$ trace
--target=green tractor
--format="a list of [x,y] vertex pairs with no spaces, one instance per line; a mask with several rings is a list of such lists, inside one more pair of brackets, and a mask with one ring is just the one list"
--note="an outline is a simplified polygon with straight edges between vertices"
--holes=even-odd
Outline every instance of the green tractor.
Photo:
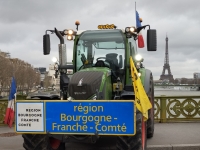
[[[55,33],[60,40],[59,49],[59,61],[55,63],[55,76],[60,78],[60,96],[58,101],[66,102],[86,100],[87,102],[114,101],[126,101],[135,100],[135,97],[130,68],[130,62],[129,58],[132,58],[139,74],[142,84],[152,106],[152,108],[148,110],[148,120],[144,121],[142,113],[136,109],[133,113],[135,113],[135,120],[133,121],[135,125],[135,134],[131,136],[124,134],[115,135],[115,136],[107,134],[107,137],[97,133],[91,135],[86,132],[83,134],[76,133],[64,134],[66,133],[51,134],[51,132],[44,134],[23,134],[24,142],[23,147],[28,150],[61,150],[70,149],[70,145],[73,145],[71,149],[79,149],[75,147],[83,143],[95,143],[105,138],[107,143],[113,142],[113,145],[106,149],[123,150],[147,150],[147,138],[153,137],[154,131],[154,95],[153,76],[151,71],[145,68],[142,63],[143,60],[138,53],[136,42],[138,38],[138,34],[142,29],[149,28],[147,31],[147,51],[156,51],[157,47],[156,30],[150,29],[150,25],[143,26],[139,28],[131,27],[127,27],[124,29],[119,29],[114,25],[99,25],[97,30],[90,30],[82,31],[78,30],[79,23],[75,22],[77,26],[76,31],[70,29],[66,29],[62,31],[54,30],[47,30],[45,35],[43,37],[43,50],[44,55],[48,55],[50,52],[50,37],[47,32]],[[73,61],[72,65],[67,65],[66,54],[67,56],[66,47],[64,43],[64,35],[69,40],[74,41],[73,54]],[[73,75],[69,78],[67,73],[69,69],[73,69]],[[130,117],[125,112],[117,112],[126,117]],[[57,112],[56,105],[52,112]],[[77,111],[83,108],[75,107]],[[94,107],[93,109],[102,109],[99,107]],[[109,119],[107,116],[107,122]],[[56,129],[59,126],[55,126]]]

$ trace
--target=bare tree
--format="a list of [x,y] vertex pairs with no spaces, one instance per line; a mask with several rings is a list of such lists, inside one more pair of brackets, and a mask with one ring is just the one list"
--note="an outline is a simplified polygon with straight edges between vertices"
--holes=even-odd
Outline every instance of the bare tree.
[[15,77],[16,81],[17,89],[17,91],[22,93],[25,91],[28,93],[32,88],[34,86],[39,84],[40,80],[40,74],[34,70],[33,66],[32,66],[28,63],[27,63],[22,60],[15,58],[11,58],[6,56],[8,55],[5,55],[10,53],[5,53],[0,51],[0,94],[1,96],[2,92],[7,92],[7,96],[8,95],[11,81],[11,77]]
[[11,66],[9,60],[4,57],[0,56],[0,65],[1,63],[0,68],[0,86],[1,84],[0,95],[3,91],[7,93],[8,93],[9,84],[11,80]]

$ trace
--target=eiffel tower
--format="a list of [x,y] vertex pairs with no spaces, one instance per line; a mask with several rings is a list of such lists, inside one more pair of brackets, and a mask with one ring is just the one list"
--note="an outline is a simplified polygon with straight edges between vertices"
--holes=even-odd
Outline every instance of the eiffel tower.
[[[168,46],[168,38],[166,35],[166,39],[164,40],[166,40],[165,55],[164,64],[162,73],[160,77],[160,80],[170,80],[168,81],[173,83],[174,82],[173,75],[171,73],[169,62]],[[168,74],[165,74],[166,69],[168,72]]]

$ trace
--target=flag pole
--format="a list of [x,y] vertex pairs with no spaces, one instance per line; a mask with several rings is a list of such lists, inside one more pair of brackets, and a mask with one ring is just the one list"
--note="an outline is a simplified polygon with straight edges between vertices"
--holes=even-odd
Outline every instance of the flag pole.
[[[136,0],[135,2],[135,21],[136,19]],[[137,27],[137,21],[136,23],[136,29]]]

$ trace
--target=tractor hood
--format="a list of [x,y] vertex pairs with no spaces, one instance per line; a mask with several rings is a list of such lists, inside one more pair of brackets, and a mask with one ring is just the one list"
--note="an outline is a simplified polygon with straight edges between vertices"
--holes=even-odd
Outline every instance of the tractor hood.
[[109,69],[105,68],[103,69],[99,69],[94,68],[90,69],[84,69],[80,71],[75,73],[72,77],[69,84],[69,96],[76,100],[84,100],[89,99],[95,94],[100,91],[102,91],[102,88],[105,83],[106,78],[108,75],[110,71]]

